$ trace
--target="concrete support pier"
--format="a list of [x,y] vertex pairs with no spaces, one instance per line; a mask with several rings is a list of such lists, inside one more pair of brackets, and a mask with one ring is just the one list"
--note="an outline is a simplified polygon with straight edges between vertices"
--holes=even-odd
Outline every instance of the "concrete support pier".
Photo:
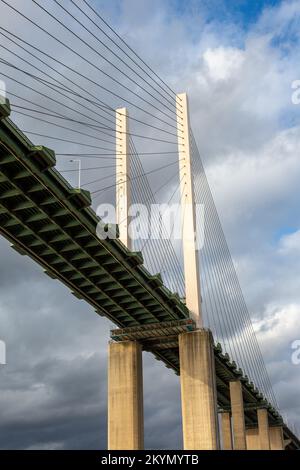
[[258,423],[258,429],[260,446],[260,450],[270,450],[270,437],[269,430],[268,413],[267,409],[258,409],[257,411]]
[[[270,445],[269,450],[284,450],[283,430],[281,426],[270,426],[269,429],[269,435]],[[261,435],[258,428],[251,428],[246,430],[247,440],[247,450],[264,450],[262,446],[261,439]]]
[[271,450],[283,450],[285,449],[283,433],[283,429],[282,426],[275,426],[269,428],[270,436],[270,442]]
[[230,390],[231,408],[232,414],[233,428],[234,450],[246,450],[246,437],[245,424],[244,409],[242,389],[241,381],[237,380],[230,382]]
[[222,412],[221,415],[221,422],[222,436],[223,450],[232,450],[233,448],[232,434],[231,423],[231,416],[230,412]]
[[216,381],[212,333],[208,330],[201,329],[193,332],[183,333],[179,335],[180,372],[181,386],[182,414],[183,426],[183,438],[185,450],[215,450],[219,448]]
[[260,450],[260,444],[259,437],[258,428],[250,428],[246,430],[246,436],[247,450],[251,451],[252,450]]
[[140,344],[134,341],[125,341],[127,342],[113,343],[109,344],[108,385],[108,450],[139,450],[144,448],[143,397],[142,360],[142,348]]

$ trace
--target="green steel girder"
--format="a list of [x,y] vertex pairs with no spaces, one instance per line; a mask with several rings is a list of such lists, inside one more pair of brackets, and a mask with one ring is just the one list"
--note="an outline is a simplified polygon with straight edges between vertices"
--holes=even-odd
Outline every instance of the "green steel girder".
[[[89,254],[85,252],[80,254],[82,255],[77,259],[82,259],[86,258],[86,261],[80,263],[80,270],[89,269],[87,268],[97,267],[98,263],[93,259],[88,260]],[[60,233],[53,238],[47,240],[47,242],[52,244],[56,242],[63,241],[67,241],[69,238],[69,234],[64,233]],[[38,231],[39,236],[42,233],[50,231],[57,228],[57,224],[51,223],[47,223],[43,228]],[[131,304],[133,301],[136,305],[136,300],[127,295],[120,304],[131,302]],[[52,259],[52,264],[59,264],[62,257],[57,254],[55,260]],[[22,231],[22,234],[26,235],[31,232],[27,229],[24,231]],[[63,272],[70,271],[73,269],[70,267],[63,269]],[[102,267],[108,263],[104,261],[102,264]],[[68,261],[74,262],[74,257]],[[103,270],[103,274],[104,272],[108,276],[108,272]],[[120,286],[117,287],[120,288]],[[20,232],[19,235],[20,237]]]

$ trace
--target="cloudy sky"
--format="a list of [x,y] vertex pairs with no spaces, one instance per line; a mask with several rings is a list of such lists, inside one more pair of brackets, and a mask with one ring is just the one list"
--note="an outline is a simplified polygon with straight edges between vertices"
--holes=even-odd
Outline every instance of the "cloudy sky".
[[[178,92],[187,91],[190,99],[192,124],[223,225],[282,413],[300,428],[299,367],[291,363],[291,343],[299,338],[300,293],[298,275],[300,256],[300,216],[298,206],[300,191],[300,105],[292,104],[292,82],[299,79],[300,1],[201,0],[116,0],[109,2],[94,0],[94,4],[106,19],[141,56]],[[0,338],[7,343],[7,365],[0,368],[0,448],[53,449],[94,449],[106,447],[106,424],[107,342],[111,324],[75,298],[58,282],[49,280],[32,261],[13,252],[5,240],[0,239]],[[145,441],[146,448],[178,448],[182,447],[179,379],[148,355],[144,355]],[[1,25],[20,32],[18,19],[12,17],[6,7],[0,3]],[[29,0],[23,2],[10,0],[10,3],[39,18],[39,13]],[[23,29],[24,37],[31,38],[29,25]],[[57,47],[55,54],[62,58],[62,51]]]

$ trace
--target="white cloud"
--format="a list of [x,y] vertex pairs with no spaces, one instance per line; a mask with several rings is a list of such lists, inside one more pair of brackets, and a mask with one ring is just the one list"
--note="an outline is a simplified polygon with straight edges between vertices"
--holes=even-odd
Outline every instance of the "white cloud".
[[242,51],[238,49],[229,47],[230,48],[219,47],[214,49],[209,48],[204,52],[203,57],[204,63],[209,75],[213,81],[221,81],[230,79],[235,73],[239,72],[239,70],[242,66],[245,59],[244,55]]
[[242,220],[249,221],[260,216],[262,225],[258,229],[274,223],[279,226],[283,209],[287,210],[291,195],[291,191],[295,191],[295,195],[299,193],[300,161],[298,157],[300,150],[300,126],[291,129],[280,131],[271,139],[253,151],[245,151],[238,149],[230,154],[224,159],[211,166],[208,173],[209,179],[216,191],[218,206],[221,213],[230,218],[235,231]]
[[292,304],[279,307],[275,305],[271,305],[267,307],[264,318],[254,323],[254,327],[265,355],[270,358],[274,357],[278,357],[280,352],[281,354],[284,349],[286,353],[290,358],[292,354],[292,342],[300,338],[300,330],[297,326],[300,320],[300,304]]
[[279,306],[275,304],[267,306],[262,320],[254,322],[254,327],[265,359],[268,364],[268,368],[273,386],[285,419],[292,428],[296,422],[299,426],[300,419],[299,388],[300,385],[299,378],[300,365],[293,364],[292,356],[295,351],[293,348],[294,341],[300,339],[300,331],[299,327],[300,315],[300,303]]
[[267,34],[272,37],[280,36],[283,40],[292,33],[299,35],[300,4],[298,0],[286,0],[273,7],[266,8],[255,27],[259,34]]
[[300,253],[300,230],[296,231],[296,232],[286,235],[283,236],[280,241],[280,246],[279,250],[282,255],[299,255]]

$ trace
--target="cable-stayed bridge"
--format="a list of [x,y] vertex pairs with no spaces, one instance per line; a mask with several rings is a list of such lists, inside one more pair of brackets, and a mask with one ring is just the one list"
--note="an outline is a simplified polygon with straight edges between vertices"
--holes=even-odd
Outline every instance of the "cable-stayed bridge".
[[[300,448],[300,442],[281,417],[221,225],[190,124],[186,97],[175,93],[122,39],[88,2],[33,2],[35,15],[40,12],[39,20],[12,2],[1,0],[4,8],[26,28],[34,29],[38,37],[34,43],[25,34],[0,26],[2,39],[1,78],[5,79],[7,99],[1,104],[0,144],[0,231],[19,253],[28,255],[41,265],[50,277],[61,281],[78,297],[93,306],[97,313],[110,319],[119,328],[112,331],[110,350],[109,409],[109,448],[141,448],[143,444],[142,379],[142,350],[149,351],[181,377],[184,444],[186,449],[219,448],[221,431],[223,448],[250,449]],[[161,238],[142,237],[132,242],[128,238],[129,203],[142,204],[149,212],[162,191],[167,192],[167,207],[177,198],[181,211],[181,247],[172,244],[175,219],[170,234],[160,223],[160,214],[154,214],[154,224],[161,228]],[[90,206],[109,201],[116,203],[119,239],[109,238],[115,227],[102,222]],[[188,235],[196,228],[203,230],[204,243],[198,253]],[[198,227],[194,212],[195,204],[204,207],[203,227]],[[65,50],[66,57],[62,60],[55,56],[47,41]],[[92,160],[104,163],[74,169],[75,162],[81,164]],[[97,233],[100,226],[109,237],[101,240]],[[147,226],[148,219],[145,214],[140,226]],[[151,176],[159,181],[152,190]],[[53,29],[42,26],[50,19]],[[55,168],[58,157],[62,170]],[[80,172],[78,187],[73,183]],[[73,159],[71,169],[65,158]]]

